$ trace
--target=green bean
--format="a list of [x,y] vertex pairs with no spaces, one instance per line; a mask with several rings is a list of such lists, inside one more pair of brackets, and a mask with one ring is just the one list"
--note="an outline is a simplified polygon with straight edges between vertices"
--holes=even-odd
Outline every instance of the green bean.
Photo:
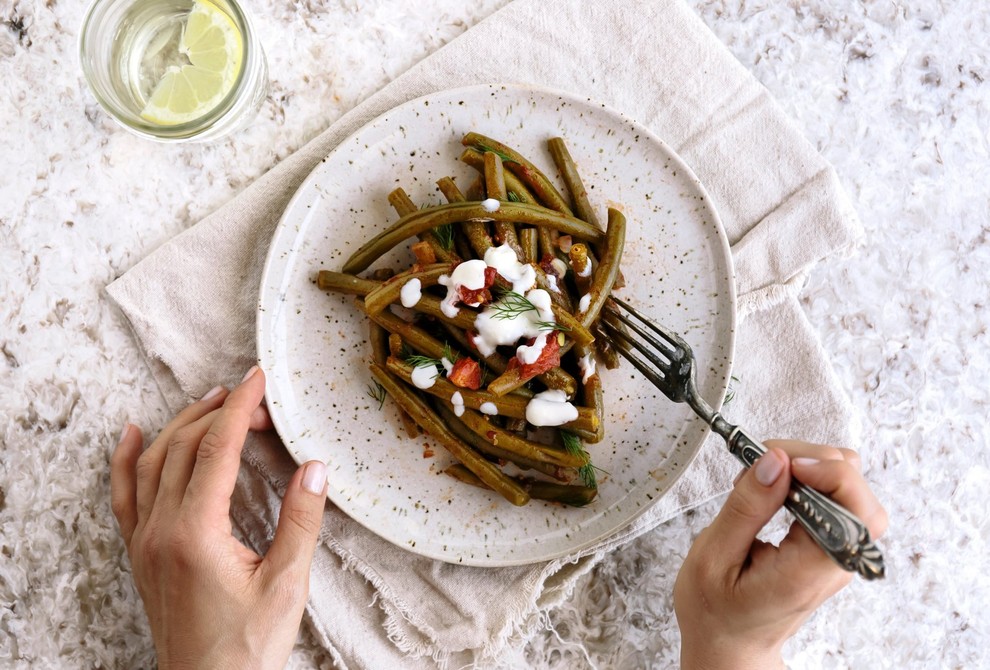
[[435,409],[444,421],[446,426],[460,439],[480,452],[501,460],[511,462],[522,468],[536,470],[555,479],[566,481],[568,469],[555,465],[527,458],[501,448],[488,442],[465,425],[443,401],[437,399],[432,403]]
[[556,284],[552,285],[546,272],[538,265],[533,265],[536,272],[536,286],[546,291],[549,295],[552,303],[557,306],[560,310],[573,314],[573,306],[566,288],[562,281],[556,281],[556,276],[554,276]]
[[479,202],[483,200],[485,196],[483,181],[483,178],[479,176],[468,188],[465,194],[466,201],[474,202],[475,201]]
[[440,277],[453,271],[455,265],[448,263],[441,263],[414,270],[399,273],[381,284],[365,296],[365,304],[369,314],[376,314],[384,310],[390,305],[399,301],[402,289],[409,280],[418,279],[421,284],[421,289],[436,285]]
[[319,270],[317,280],[318,287],[322,290],[354,295],[363,296],[380,286],[380,282],[357,277],[352,274],[324,270]]
[[[377,364],[381,366],[385,365],[390,354],[389,347],[389,333],[384,328],[374,321],[369,321],[369,339],[372,345],[373,361]],[[416,424],[408,414],[400,408],[399,413],[400,419],[409,438],[414,439],[418,438],[419,432]]]
[[[522,487],[529,492],[531,498],[573,506],[582,507],[593,501],[597,495],[597,489],[579,485],[568,485],[521,477],[511,477]],[[468,469],[455,463],[442,471],[463,483],[483,488],[490,488]]]
[[590,408],[598,420],[597,427],[591,437],[586,435],[582,436],[587,442],[594,443],[600,442],[604,437],[604,395],[600,375],[596,372],[588,377],[583,386],[583,403]]
[[[548,141],[548,147],[552,158],[562,178],[574,201],[574,210],[577,217],[584,220],[600,229],[604,229],[589,200],[587,191],[581,179],[575,163],[566,147],[563,139],[558,137]],[[596,243],[594,246],[595,252],[599,257],[603,257],[606,252],[602,243]],[[615,288],[621,288],[625,283],[621,269],[614,283]]]
[[[517,202],[528,204],[538,205],[539,202],[520,180],[513,173],[504,171],[504,178],[507,194],[507,200]],[[463,152],[460,157],[461,161],[482,173],[484,172],[484,154],[472,148],[468,147]]]
[[522,229],[518,232],[519,236],[520,245],[522,249],[523,262],[535,264],[539,261],[538,234],[538,228],[528,227]]
[[608,208],[608,225],[606,235],[606,252],[594,273],[592,284],[588,292],[591,297],[589,307],[580,314],[580,321],[586,327],[590,327],[597,319],[602,308],[609,297],[619,270],[625,236],[626,221],[624,215],[614,208]]
[[382,255],[405,239],[425,230],[448,224],[461,224],[473,220],[514,221],[531,225],[555,228],[580,239],[596,240],[604,237],[603,233],[584,221],[538,206],[507,202],[494,212],[488,212],[479,202],[447,203],[446,204],[422,209],[401,218],[397,223],[368,242],[355,252],[344,265],[343,272],[353,274],[363,271]]
[[595,339],[588,328],[592,322],[585,323],[583,319],[579,320],[569,312],[555,305],[551,305],[552,310],[557,324],[562,327],[559,329],[567,332],[568,337],[576,343],[583,346],[591,344]]
[[574,282],[579,294],[584,295],[589,291],[592,278],[591,272],[592,268],[587,248],[584,244],[578,243],[574,243],[571,247],[568,253],[574,276]]
[[[496,153],[486,152],[484,156],[484,171],[487,197],[502,202],[508,201],[504,175],[504,170],[501,158]],[[511,221],[495,221],[493,225],[496,237],[500,243],[507,244],[515,252],[517,261],[521,261],[523,257],[523,251],[519,241],[515,223]]]
[[[432,230],[420,232],[417,237],[428,244],[439,261],[446,262],[456,262],[460,258],[443,244]],[[401,218],[418,210],[415,204],[401,186],[388,194],[387,199]]]
[[[518,389],[528,382],[533,377],[523,377],[520,366],[507,369],[487,385],[487,390],[497,397],[501,398]],[[564,391],[568,398],[572,398],[576,391],[576,383],[573,377],[559,368],[553,368],[552,371],[559,370],[567,376],[549,375],[546,372],[541,380],[549,388]]]
[[472,431],[496,446],[531,459],[564,467],[580,467],[587,464],[587,459],[580,455],[557,450],[545,445],[525,439],[492,424],[482,414],[470,409],[465,409],[461,419]]
[[462,140],[463,145],[472,147],[482,152],[489,151],[499,154],[509,171],[516,175],[544,206],[568,215],[572,215],[571,209],[557,189],[539,169],[520,154],[506,145],[493,139],[477,133],[472,132],[465,135]]
[[447,176],[440,179],[436,182],[437,186],[448,202],[464,202],[466,199],[452,177]]
[[[484,390],[474,390],[458,387],[438,374],[432,386],[423,390],[427,393],[443,399],[449,399],[456,391],[461,394],[465,407],[478,411],[485,402],[495,404],[499,416],[518,418],[525,418],[529,399],[511,395],[499,396]],[[578,418],[562,426],[568,430],[575,429],[593,432],[598,430],[599,421],[592,409],[578,406]],[[411,384],[414,367],[410,364],[390,356],[386,364],[388,370],[404,381]]]
[[517,483],[513,481],[494,465],[485,459],[473,449],[459,440],[447,429],[434,412],[422,399],[376,364],[371,364],[371,373],[393,398],[399,406],[407,412],[425,432],[441,443],[448,452],[487,485],[515,505],[520,506],[528,502],[529,496]]
[[562,138],[557,137],[549,139],[547,145],[552,159],[573,201],[575,215],[600,229],[604,229],[589,201],[587,191],[581,179],[576,166]]
[[[464,223],[463,231],[475,255],[479,258],[483,258],[486,250],[494,246],[488,231],[487,224],[478,220]],[[450,177],[445,177],[437,181],[438,186],[448,202],[453,203],[466,202],[465,197]]]

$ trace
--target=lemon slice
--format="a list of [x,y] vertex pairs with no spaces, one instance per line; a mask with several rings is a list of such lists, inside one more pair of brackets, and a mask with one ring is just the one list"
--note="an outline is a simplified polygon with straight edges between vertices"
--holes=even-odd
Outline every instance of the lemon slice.
[[171,66],[165,72],[153,91],[141,114],[142,118],[158,125],[177,125],[195,120],[215,108],[231,90],[241,70],[243,47],[241,33],[228,15],[208,0],[195,0],[186,22],[178,48],[189,60],[189,64]]

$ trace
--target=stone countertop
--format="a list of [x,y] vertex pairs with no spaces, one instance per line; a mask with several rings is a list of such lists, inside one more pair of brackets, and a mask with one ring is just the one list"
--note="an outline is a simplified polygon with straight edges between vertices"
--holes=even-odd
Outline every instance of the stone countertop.
[[[172,146],[149,143],[122,131],[103,113],[85,87],[77,64],[76,39],[84,8],[80,3],[4,1],[0,6],[0,417],[0,659],[8,667],[148,667],[154,654],[109,507],[107,457],[127,419],[153,432],[168,420],[167,411],[123,320],[105,298],[101,289],[158,246],[196,222],[393,77],[501,6],[507,0],[341,0],[324,3],[250,1],[269,60],[273,86],[254,126],[217,144]],[[784,649],[791,668],[985,667],[990,643],[986,492],[990,487],[988,300],[990,284],[990,133],[990,10],[978,2],[806,0],[802,2],[689,0],[696,11],[836,168],[862,219],[868,236],[855,254],[816,267],[802,295],[803,305],[859,414],[864,471],[890,513],[891,529],[882,542],[890,577],[880,585],[857,581],[818,610]],[[692,539],[719,508],[716,500],[674,520],[607,557],[548,618],[548,628],[504,656],[506,667],[670,667],[679,645],[670,596],[674,577]],[[329,659],[302,638],[291,660],[292,667],[330,667]]]

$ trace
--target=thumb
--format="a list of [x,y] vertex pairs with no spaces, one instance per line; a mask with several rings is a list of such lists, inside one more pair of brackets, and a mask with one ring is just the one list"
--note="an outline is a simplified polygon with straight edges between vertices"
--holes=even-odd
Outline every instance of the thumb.
[[788,454],[780,449],[774,448],[762,456],[739,480],[727,499],[722,509],[710,526],[710,536],[717,544],[717,552],[727,569],[740,570],[747,559],[757,535],[782,506],[790,487],[790,471]]
[[308,579],[309,571],[321,527],[326,500],[326,463],[311,460],[298,469],[290,481],[284,497],[273,542],[264,560],[268,572],[273,576],[286,572],[295,572],[300,579]]

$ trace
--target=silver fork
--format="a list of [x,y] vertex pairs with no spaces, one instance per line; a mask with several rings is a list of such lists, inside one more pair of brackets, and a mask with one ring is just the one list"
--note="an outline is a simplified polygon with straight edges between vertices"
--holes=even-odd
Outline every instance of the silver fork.
[[[768,450],[763,444],[749,435],[740,427],[729,423],[698,394],[695,381],[695,360],[691,348],[680,336],[654,323],[623,301],[613,297],[614,302],[623,309],[605,310],[598,326],[599,333],[611,342],[616,350],[672,401],[685,402],[718,434],[724,438],[730,451],[748,468]],[[885,570],[882,554],[871,539],[866,525],[852,513],[823,494],[795,480],[784,505],[826,553],[845,570],[858,573],[867,580],[884,578]]]

